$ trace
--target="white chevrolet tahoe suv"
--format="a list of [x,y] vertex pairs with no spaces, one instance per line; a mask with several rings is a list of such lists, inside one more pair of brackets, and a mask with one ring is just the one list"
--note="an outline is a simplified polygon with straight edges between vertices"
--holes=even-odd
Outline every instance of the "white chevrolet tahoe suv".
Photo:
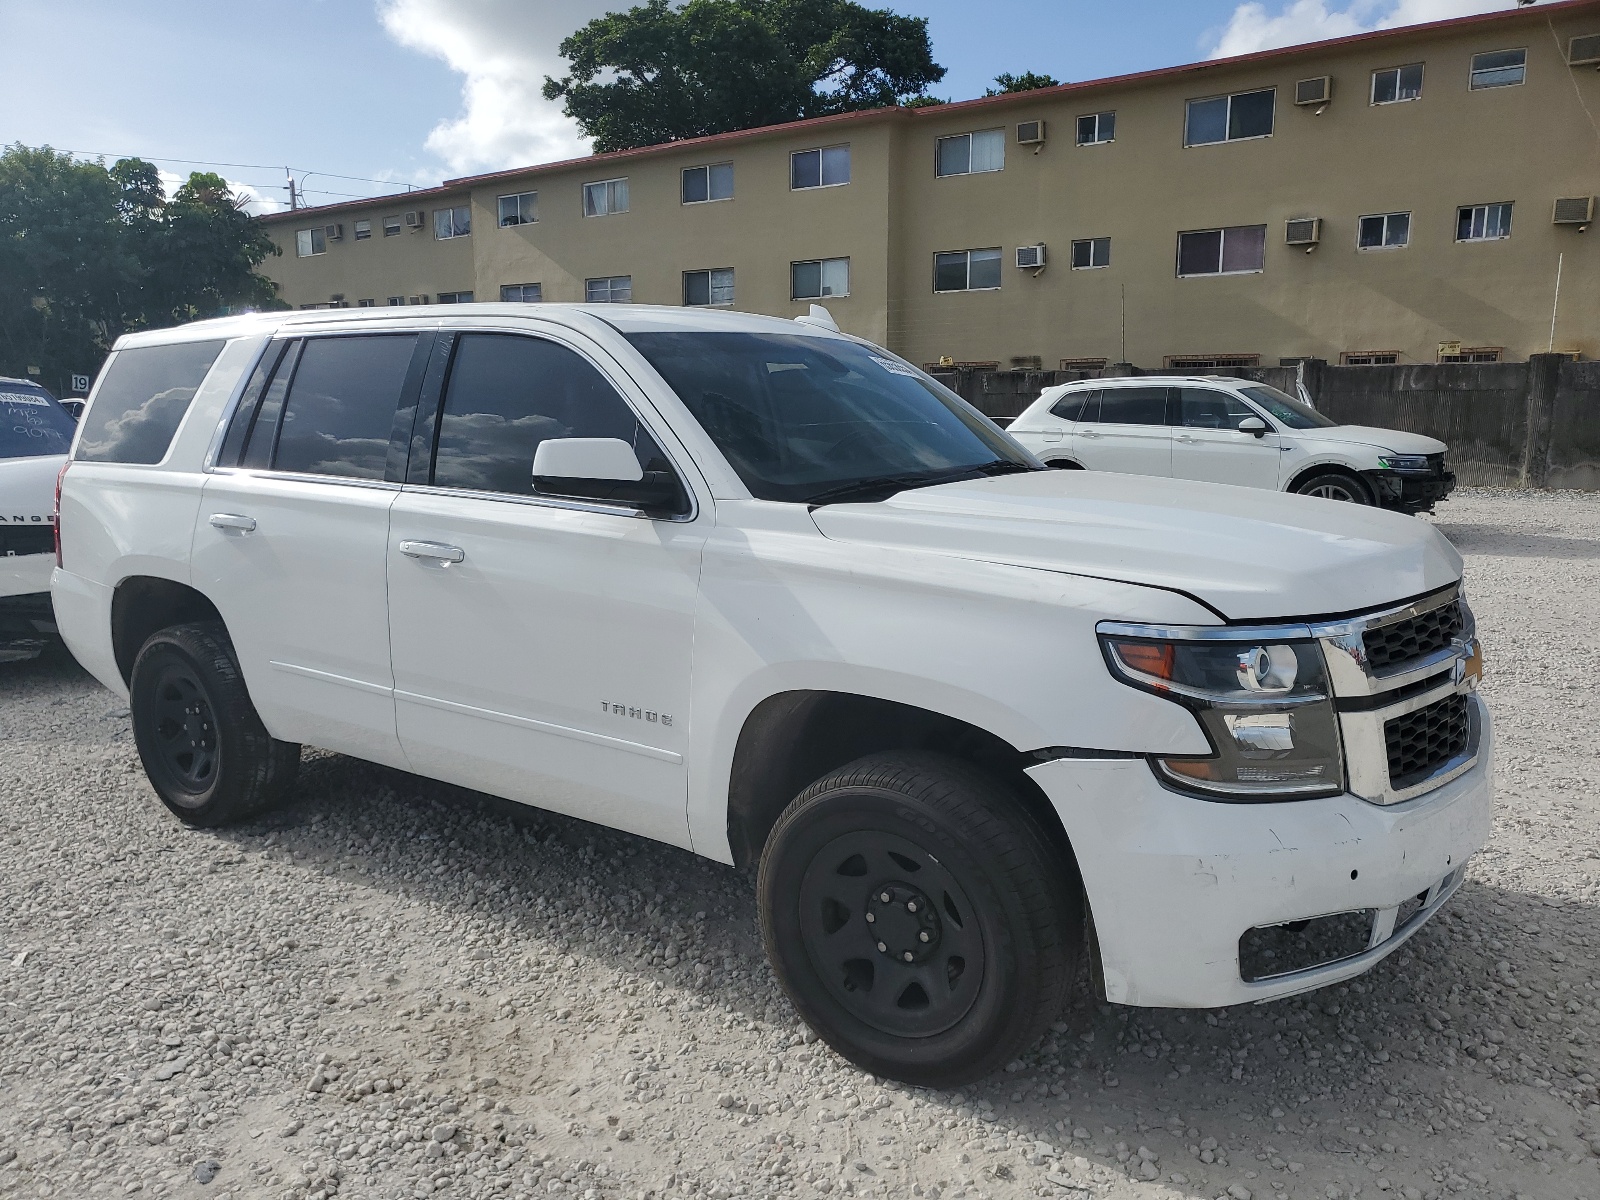
[[49,596],[50,575],[54,565],[54,488],[74,435],[74,419],[48,391],[30,381],[0,376],[0,662],[35,656],[55,631]]
[[1090,988],[1121,1005],[1202,1007],[1278,998],[1353,977],[1387,956],[1448,900],[1491,828],[1490,723],[1475,690],[1481,661],[1456,552],[1426,523],[1377,509],[1167,480],[1049,470],[959,398],[895,355],[838,332],[823,312],[801,321],[642,306],[472,306],[254,315],[123,337],[98,379],[61,484],[55,606],[68,647],[106,687],[129,696],[137,747],[155,792],[182,821],[209,826],[246,817],[290,792],[305,743],[661,840],[729,864],[758,864],[758,913],[774,968],[804,1019],[841,1053],[874,1073],[925,1084],[971,1080],[1005,1064],[1057,1017],[1086,960]]
[[1435,439],[1404,431],[1341,424],[1274,387],[1234,377],[1145,377],[1087,380],[1049,388],[1007,430],[1049,466],[1159,476],[1278,490],[1417,513],[1429,511],[1452,491],[1456,477],[1445,468],[1447,445]]

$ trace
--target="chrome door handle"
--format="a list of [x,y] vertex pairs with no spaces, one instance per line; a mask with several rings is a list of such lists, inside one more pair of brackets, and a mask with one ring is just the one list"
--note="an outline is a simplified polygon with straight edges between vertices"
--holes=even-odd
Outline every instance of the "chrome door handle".
[[258,527],[254,518],[243,515],[224,513],[217,513],[209,516],[209,523],[213,528],[238,530],[244,532],[252,532]]
[[409,540],[401,540],[398,548],[403,555],[416,559],[426,559],[440,561],[446,563],[460,563],[464,561],[465,555],[461,548],[434,542]]
[[1098,432],[1092,430],[1084,429],[1077,432],[1079,436],[1087,438],[1097,438],[1101,436]]
[[1194,437],[1189,435],[1177,435],[1174,440],[1181,443],[1190,444],[1195,443],[1199,440]]

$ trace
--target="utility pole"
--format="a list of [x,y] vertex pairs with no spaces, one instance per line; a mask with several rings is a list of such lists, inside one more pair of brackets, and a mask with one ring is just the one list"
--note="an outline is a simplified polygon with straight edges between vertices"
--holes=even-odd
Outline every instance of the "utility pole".
[[286,167],[287,190],[289,194],[289,203],[291,211],[297,210],[299,206],[299,198],[297,192],[296,184],[291,170]]

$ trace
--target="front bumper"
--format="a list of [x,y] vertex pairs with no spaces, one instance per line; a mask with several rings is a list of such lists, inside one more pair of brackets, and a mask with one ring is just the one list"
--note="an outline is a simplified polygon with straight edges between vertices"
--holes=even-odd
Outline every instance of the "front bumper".
[[1424,475],[1392,471],[1374,471],[1365,473],[1381,507],[1412,513],[1431,511],[1435,504],[1447,498],[1455,488],[1456,480],[1454,473],[1442,470],[1435,474]]
[[[1056,808],[1076,853],[1091,912],[1107,1000],[1136,1006],[1192,1008],[1217,1007],[1296,994],[1359,976],[1403,944],[1454,892],[1467,859],[1485,844],[1491,829],[1492,736],[1487,712],[1474,696],[1481,723],[1478,760],[1471,769],[1420,798],[1383,807],[1349,794],[1323,799],[1261,804],[1228,804],[1199,799],[1165,788],[1144,760],[1056,759],[1028,769]],[[1240,939],[1249,930],[1356,910],[1377,910],[1371,946],[1356,955],[1308,969],[1247,983],[1240,971]]]

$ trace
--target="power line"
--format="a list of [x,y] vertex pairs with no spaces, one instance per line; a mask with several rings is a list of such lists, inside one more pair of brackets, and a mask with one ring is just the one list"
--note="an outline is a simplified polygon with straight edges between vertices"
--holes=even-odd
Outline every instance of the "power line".
[[[219,162],[144,155],[130,155],[99,151],[79,151],[54,147],[36,147],[30,149],[54,149],[59,153],[85,157],[114,158],[142,158],[148,161],[239,169],[280,171],[287,170],[335,179],[381,184],[393,187],[426,188],[432,185],[393,180],[384,180],[290,167],[283,164],[252,164]],[[340,193],[323,193],[335,195]]]

